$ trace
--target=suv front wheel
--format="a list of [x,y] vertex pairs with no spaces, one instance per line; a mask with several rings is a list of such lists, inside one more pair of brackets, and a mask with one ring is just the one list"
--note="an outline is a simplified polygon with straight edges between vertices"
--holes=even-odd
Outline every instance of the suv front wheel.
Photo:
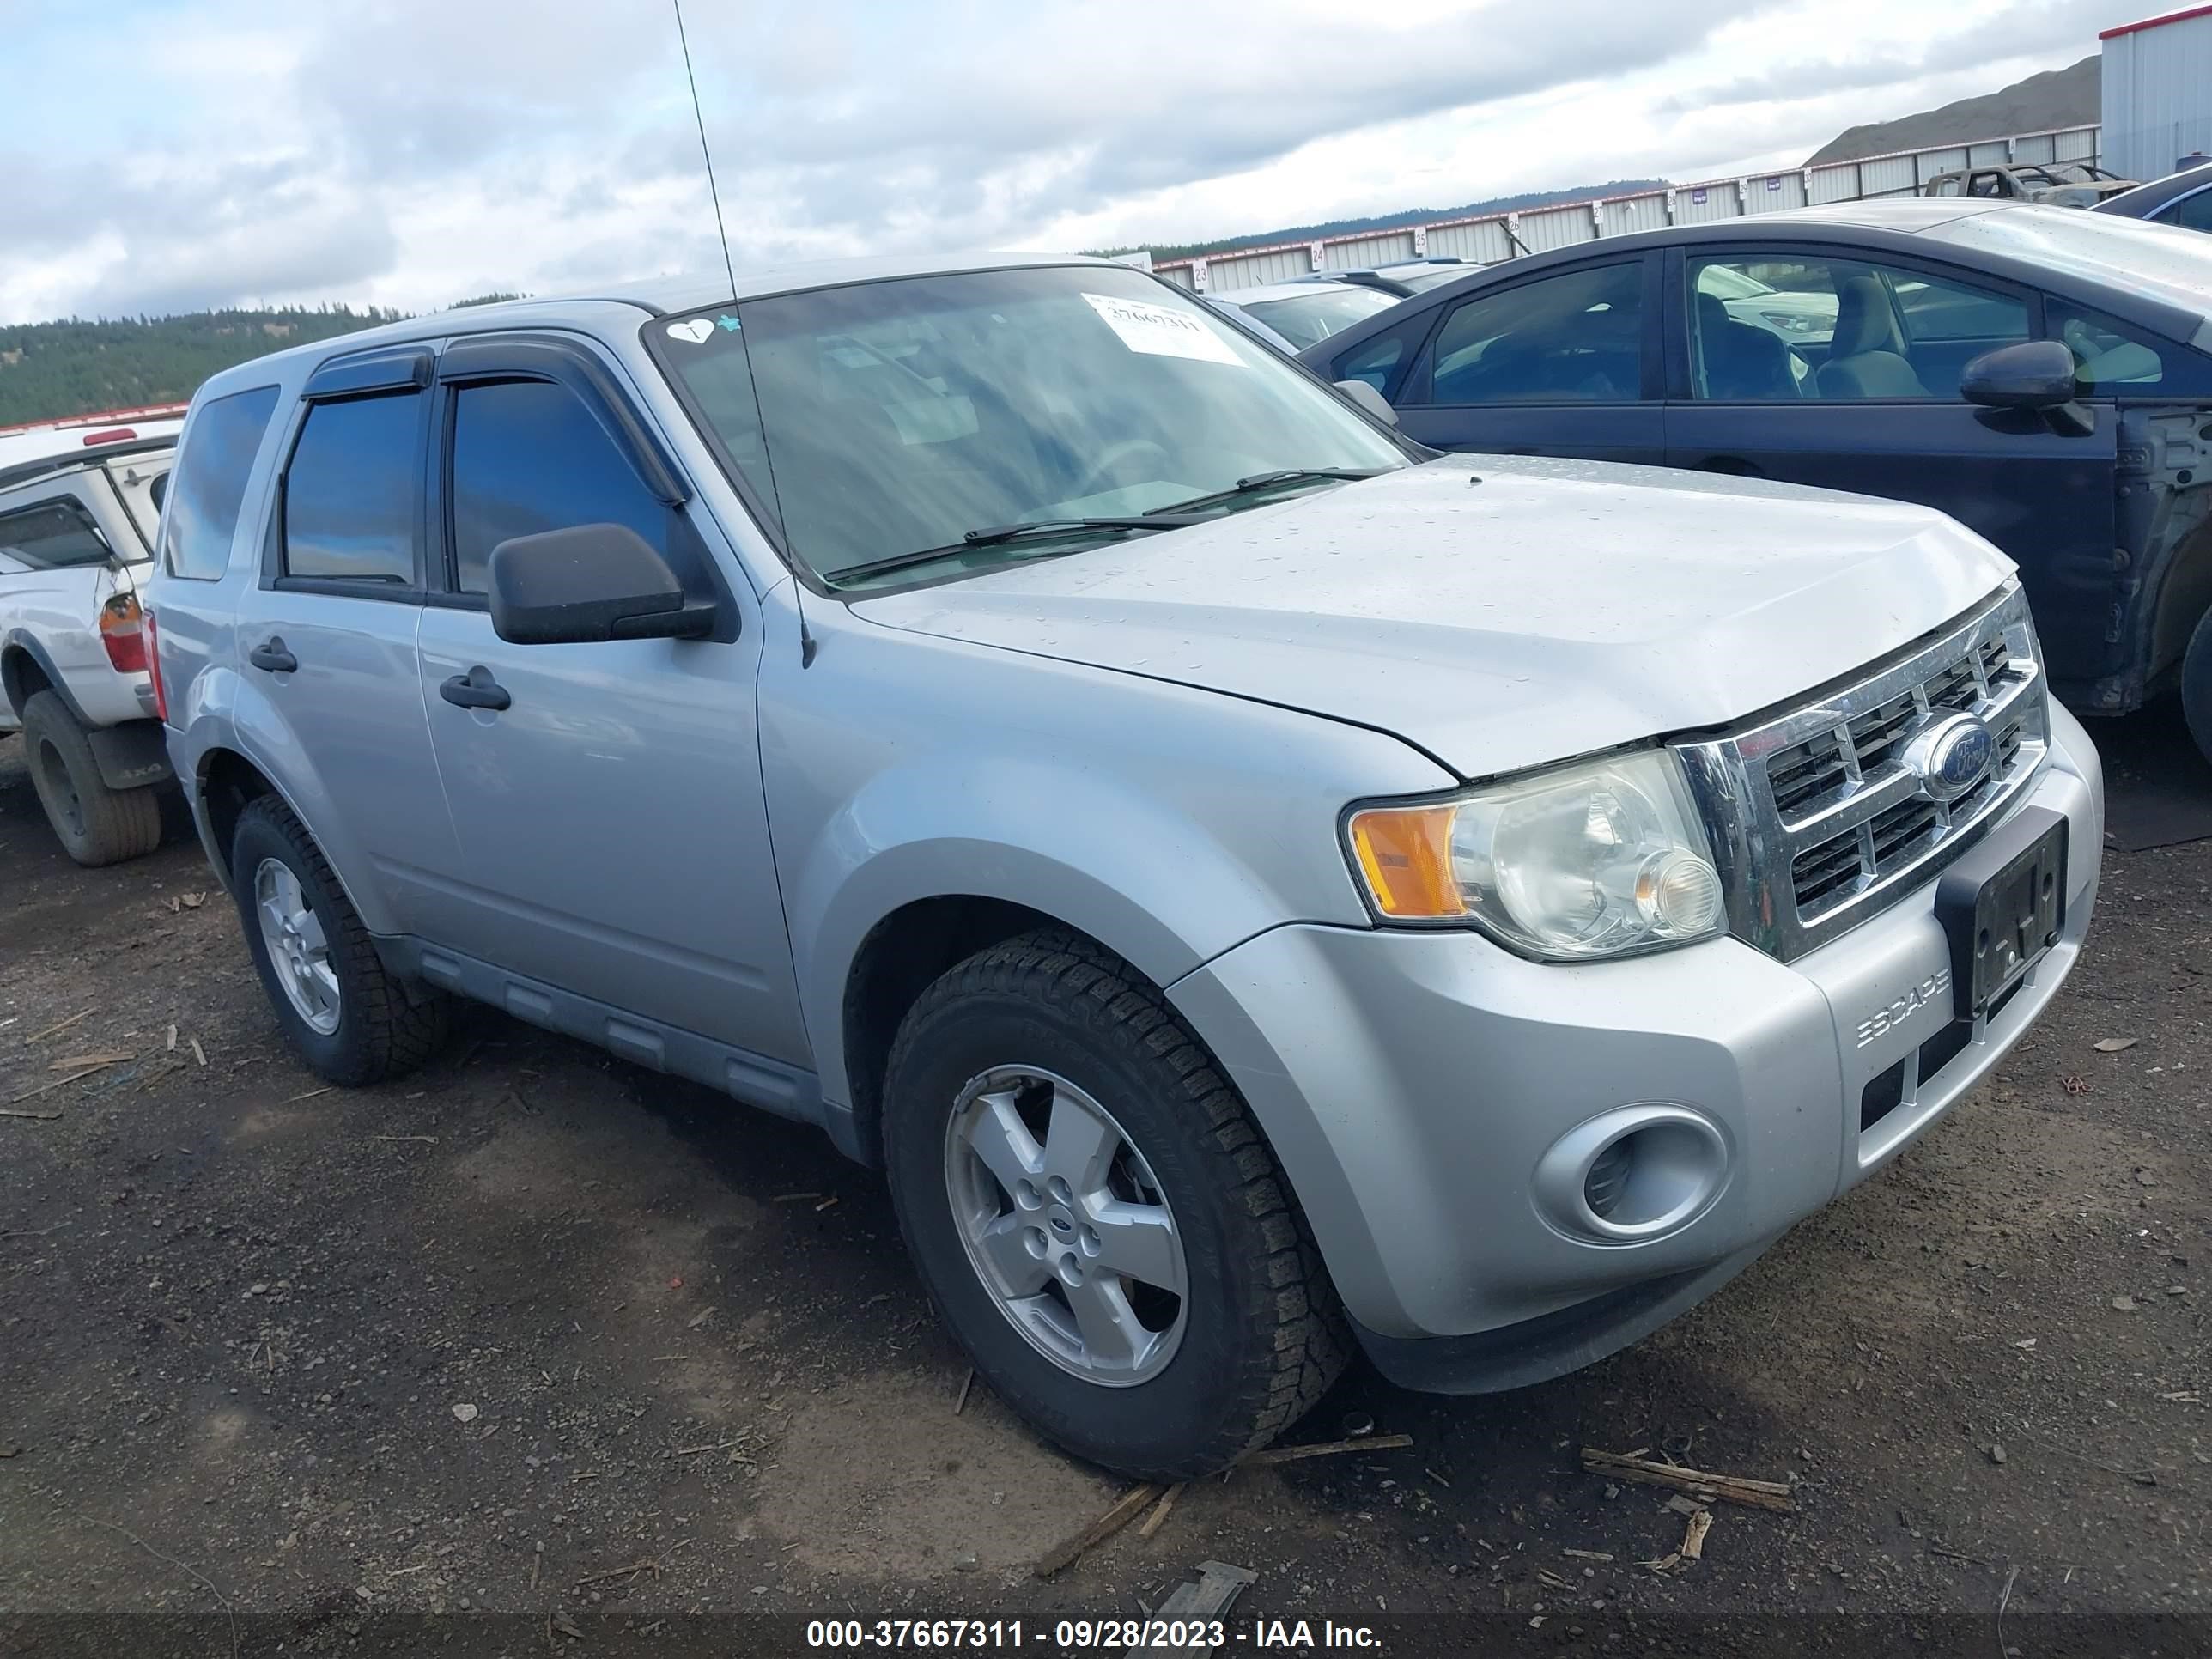
[[289,809],[274,796],[263,796],[240,814],[231,849],[231,887],[240,908],[249,951],[289,1044],[315,1073],[335,1085],[363,1085],[415,1069],[431,1055],[446,1034],[451,1002],[445,994],[402,980],[386,970],[362,921],[311,836]]
[[941,1314],[996,1393],[1047,1437],[1077,1455],[1141,1478],[1178,1481],[1219,1468],[1285,1430],[1312,1406],[1340,1371],[1349,1346],[1343,1314],[1277,1164],[1241,1100],[1172,1011],[1122,963],[1083,940],[1035,933],[988,950],[951,969],[925,993],[902,1025],[886,1071],[884,1133],[892,1199],[907,1244]]
[[27,757],[36,793],[50,823],[70,858],[81,865],[97,867],[143,856],[159,846],[161,832],[160,800],[153,785],[115,791],[104,782],[86,732],[58,693],[45,690],[27,699],[21,717]]

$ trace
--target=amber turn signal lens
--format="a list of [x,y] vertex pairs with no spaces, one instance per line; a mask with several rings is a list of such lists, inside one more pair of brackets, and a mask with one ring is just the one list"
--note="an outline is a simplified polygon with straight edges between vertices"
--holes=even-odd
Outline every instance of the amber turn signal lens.
[[1400,919],[1442,919],[1465,916],[1468,908],[1453,873],[1450,845],[1455,805],[1437,805],[1370,809],[1354,813],[1348,828],[1356,858],[1377,907],[1387,916]]

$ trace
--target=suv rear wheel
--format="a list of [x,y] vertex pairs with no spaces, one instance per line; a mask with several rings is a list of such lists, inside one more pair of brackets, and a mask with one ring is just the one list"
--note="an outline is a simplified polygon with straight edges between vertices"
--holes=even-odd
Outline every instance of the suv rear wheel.
[[81,866],[99,866],[143,856],[158,847],[161,833],[160,801],[154,786],[116,791],[103,781],[86,733],[59,695],[45,690],[27,699],[21,715],[27,757],[35,791],[50,823],[69,855]]
[[953,968],[925,993],[902,1025],[887,1067],[884,1124],[892,1199],[906,1242],[943,1316],[997,1394],[1047,1437],[1080,1457],[1144,1478],[1180,1480],[1218,1468],[1267,1442],[1304,1415],[1337,1376],[1348,1351],[1345,1318],[1279,1168],[1241,1100],[1159,995],[1109,954],[1067,936],[1034,933],[988,950]]
[[231,887],[239,906],[250,953],[289,1044],[316,1074],[339,1085],[362,1085],[410,1071],[422,1064],[445,1038],[451,1004],[446,994],[399,979],[385,969],[367,931],[311,836],[282,800],[265,795],[246,808],[237,822],[231,854]]

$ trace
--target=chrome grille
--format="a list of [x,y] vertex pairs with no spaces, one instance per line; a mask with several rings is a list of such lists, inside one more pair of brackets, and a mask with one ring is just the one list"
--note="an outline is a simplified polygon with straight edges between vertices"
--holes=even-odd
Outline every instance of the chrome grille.
[[[1717,738],[1677,744],[1714,836],[1735,933],[1785,960],[1814,948],[1879,911],[1903,891],[1928,879],[1967,847],[2026,787],[2048,747],[2047,694],[2025,600],[2014,583],[1991,602],[1887,660],[1781,714],[1762,717]],[[1989,771],[1966,795],[1941,801],[1905,758],[1908,745],[1933,722],[1955,714],[1973,714],[1990,729],[1995,750]]]

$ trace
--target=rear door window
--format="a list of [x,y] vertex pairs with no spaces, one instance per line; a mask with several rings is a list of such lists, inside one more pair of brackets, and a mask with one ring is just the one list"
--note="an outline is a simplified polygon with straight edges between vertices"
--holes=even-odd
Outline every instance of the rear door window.
[[1429,349],[1428,373],[1408,386],[1411,400],[1442,406],[1516,403],[1617,403],[1639,400],[1642,395],[1644,266],[1641,259],[1568,271],[1466,299],[1451,309]]
[[647,489],[589,408],[565,386],[546,381],[520,380],[463,386],[455,395],[451,476],[453,573],[456,592],[484,595],[490,554],[503,540],[596,523],[618,524],[630,529],[665,557],[680,575],[691,576],[690,538],[672,533],[674,511]]
[[86,567],[104,563],[111,556],[111,548],[90,515],[75,501],[62,498],[0,515],[0,574]]
[[234,537],[253,464],[278,401],[278,388],[273,386],[254,388],[210,400],[198,411],[165,491],[162,544],[165,569],[173,576],[201,580],[220,580],[228,565]]
[[311,407],[288,466],[284,483],[281,573],[286,578],[358,585],[363,591],[397,593],[417,586],[423,411],[428,399],[419,391],[315,404]]

